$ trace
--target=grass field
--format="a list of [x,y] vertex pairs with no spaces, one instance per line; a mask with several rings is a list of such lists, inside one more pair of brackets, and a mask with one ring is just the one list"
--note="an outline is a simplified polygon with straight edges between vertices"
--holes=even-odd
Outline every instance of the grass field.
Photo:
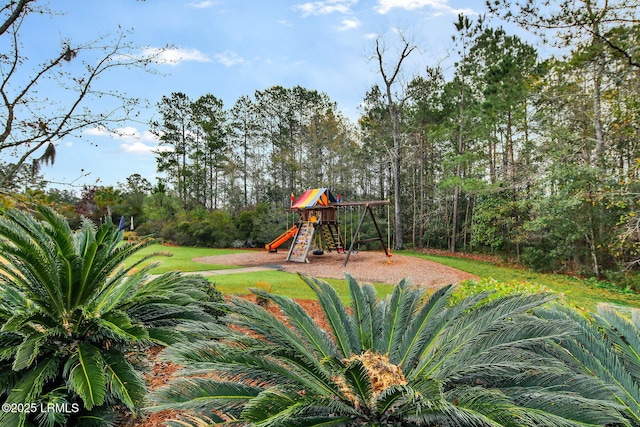
[[[223,294],[243,294],[247,293],[247,288],[255,286],[256,282],[261,281],[267,282],[272,285],[271,292],[276,294],[285,295],[297,299],[315,299],[315,295],[299,276],[295,274],[278,271],[269,271],[250,273],[221,275],[210,277],[210,279]],[[349,292],[346,280],[332,279],[323,279],[334,287],[343,301],[347,302],[349,298]],[[386,284],[374,284],[377,292],[378,296],[383,297],[392,291],[394,285]]]
[[[492,278],[502,282],[522,282],[539,284],[564,295],[567,300],[578,306],[593,311],[599,302],[607,302],[636,307],[640,307],[640,295],[616,289],[603,283],[569,276],[537,273],[529,270],[495,265],[490,263],[457,257],[426,255],[416,252],[404,251],[400,254],[428,259],[473,274],[482,278]],[[247,294],[247,288],[254,287],[257,281],[264,281],[271,284],[272,292],[300,299],[314,299],[314,294],[302,280],[295,274],[278,271],[267,271],[263,272],[218,275],[209,277],[224,294]],[[156,252],[172,253],[172,257],[154,257],[152,261],[161,264],[150,272],[156,274],[175,270],[190,272],[239,268],[227,265],[217,265],[194,262],[193,258],[242,252],[241,250],[181,247],[153,245],[137,253],[129,262],[139,260],[142,256]],[[344,300],[348,299],[348,290],[345,280],[327,279],[336,289]],[[386,295],[394,285],[374,284],[380,296]]]
[[593,311],[599,302],[606,302],[636,307],[640,307],[640,294],[624,291],[602,282],[565,275],[537,273],[530,270],[517,268],[498,266],[491,263],[456,257],[436,256],[407,251],[403,254],[414,256],[430,260],[485,278],[491,278],[501,281],[509,281],[526,282],[543,285],[550,289],[563,295],[577,306]]
[[142,249],[128,260],[127,264],[131,264],[152,253],[160,253],[165,255],[152,258],[149,262],[154,262],[159,264],[159,266],[151,270],[151,274],[161,274],[170,271],[177,270],[187,272],[241,268],[235,266],[210,264],[195,262],[193,258],[216,255],[220,255],[231,254],[241,252],[240,250],[184,247],[166,246],[158,244],[154,244]]

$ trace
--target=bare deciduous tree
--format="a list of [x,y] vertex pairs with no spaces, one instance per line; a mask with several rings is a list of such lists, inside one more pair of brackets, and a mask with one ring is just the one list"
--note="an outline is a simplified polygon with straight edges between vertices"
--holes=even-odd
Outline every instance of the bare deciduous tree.
[[152,72],[148,66],[162,53],[163,49],[153,49],[150,54],[144,54],[129,41],[130,31],[120,28],[112,35],[105,35],[85,43],[76,43],[71,40],[61,40],[59,49],[38,62],[26,55],[26,22],[39,16],[57,14],[37,0],[22,0],[9,2],[0,8],[0,113],[0,158],[8,161],[9,166],[0,176],[0,189],[4,188],[22,166],[31,162],[36,172],[43,163],[54,163],[56,151],[56,144],[65,137],[90,127],[111,128],[132,118],[141,101],[115,89],[100,87],[98,81],[105,74],[121,68],[139,68]]
[[401,45],[400,52],[395,62],[393,62],[391,67],[385,63],[385,47],[379,36],[376,40],[376,49],[375,58],[378,64],[381,76],[385,85],[385,92],[390,116],[392,121],[393,137],[393,145],[391,157],[393,164],[394,204],[395,216],[394,221],[395,249],[404,249],[403,234],[403,226],[401,213],[400,186],[402,153],[400,129],[400,113],[398,103],[393,93],[392,88],[399,76],[403,62],[417,47],[407,40],[404,34],[400,33]]

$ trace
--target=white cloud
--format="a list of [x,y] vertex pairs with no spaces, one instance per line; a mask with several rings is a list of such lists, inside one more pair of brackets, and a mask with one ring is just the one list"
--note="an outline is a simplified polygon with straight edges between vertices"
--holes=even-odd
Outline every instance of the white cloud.
[[97,128],[91,128],[83,130],[83,134],[91,136],[110,136],[111,134],[107,131],[103,129]]
[[456,15],[461,13],[464,14],[476,14],[476,12],[471,9],[453,9],[448,4],[448,0],[378,0],[378,4],[376,8],[376,11],[381,14],[385,14],[392,10],[397,8],[400,9],[411,10],[420,9],[426,7],[430,7],[437,10],[437,15],[448,14]]
[[156,150],[158,147],[149,146],[139,141],[131,143],[124,143],[120,145],[123,151],[127,153],[142,154],[147,154],[152,152],[152,150]]
[[359,27],[361,22],[356,19],[343,19],[340,26],[338,26],[338,30],[343,31],[345,31],[355,29]]
[[208,0],[204,0],[199,2],[187,4],[191,7],[201,9],[212,7],[218,3],[217,1]]
[[128,141],[137,141],[141,140],[150,141],[158,141],[157,137],[148,131],[141,133],[134,127],[128,126],[111,130],[103,128],[92,128],[84,130],[84,134],[91,136],[109,137],[114,139],[118,139]]
[[245,62],[243,58],[235,52],[231,51],[224,51],[226,52],[219,53],[214,55],[215,60],[216,60],[225,66],[229,67]]
[[334,13],[341,13],[346,14],[351,12],[351,6],[356,4],[358,0],[327,0],[323,1],[319,1],[303,3],[295,5],[294,9],[300,11],[304,17],[312,15],[322,15]]
[[156,63],[163,64],[176,65],[184,61],[207,62],[211,62],[211,59],[197,49],[171,48],[162,48],[146,47],[142,53],[144,57],[152,57]]
[[126,153],[139,154],[151,154],[156,152],[169,151],[173,151],[173,148],[167,146],[147,145],[140,141],[129,143],[124,143],[120,145],[121,149]]
[[158,145],[158,138],[148,130],[141,133],[134,127],[124,127],[115,129],[112,131],[106,129],[96,128],[86,129],[83,133],[86,135],[96,137],[108,137],[117,140],[124,141],[119,145],[123,152],[137,154],[149,154],[155,151],[167,151],[172,148]]

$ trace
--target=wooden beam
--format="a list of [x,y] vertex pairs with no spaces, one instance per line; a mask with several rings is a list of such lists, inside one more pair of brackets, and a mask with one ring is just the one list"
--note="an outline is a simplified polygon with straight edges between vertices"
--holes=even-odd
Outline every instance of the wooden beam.
[[[384,239],[381,233],[370,204],[366,203],[365,208],[361,217],[348,251],[343,266],[344,268],[347,264],[353,249],[355,243],[359,242],[357,243],[379,240],[381,243],[386,256],[389,256],[388,250]],[[370,215],[378,235],[378,238],[367,239],[363,240],[359,240],[359,234],[365,218],[368,211]],[[383,205],[379,203],[373,205]],[[387,200],[385,204],[389,204]]]

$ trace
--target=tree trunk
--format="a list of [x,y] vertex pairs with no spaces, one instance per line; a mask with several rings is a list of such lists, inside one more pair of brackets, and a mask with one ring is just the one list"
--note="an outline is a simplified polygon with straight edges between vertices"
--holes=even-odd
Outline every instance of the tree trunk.
[[593,163],[594,167],[600,167],[603,165],[604,143],[604,134],[602,120],[602,104],[601,100],[602,84],[602,77],[604,73],[604,62],[602,56],[598,54],[594,66],[594,77],[593,82],[594,86],[593,99],[593,121],[595,133],[596,145],[594,150]]
[[[456,181],[454,192],[451,238],[449,248],[450,252],[456,252],[457,235],[460,189],[460,184]],[[464,107],[464,92],[462,92],[459,116],[458,142],[457,153],[459,157],[463,152],[464,144],[462,132],[463,127],[462,122],[462,114]],[[460,179],[462,176],[462,168],[461,159],[458,158],[456,169],[456,178]]]
[[400,120],[398,106],[393,98],[391,89],[400,71],[403,62],[417,46],[411,46],[401,33],[403,47],[401,53],[390,74],[385,70],[383,58],[383,49],[380,44],[380,39],[376,39],[376,55],[381,75],[385,84],[389,113],[392,121],[393,131],[393,147],[392,152],[393,174],[394,199],[394,211],[395,219],[394,223],[395,245],[395,249],[400,250],[404,249],[402,215],[400,179],[401,177],[401,153]]
[[403,236],[403,226],[401,212],[401,187],[400,183],[401,179],[401,152],[400,145],[399,124],[397,123],[398,119],[394,120],[394,178],[395,220],[394,230],[396,235],[395,244],[395,249],[400,250],[404,249]]
[[425,230],[425,215],[426,193],[425,175],[426,159],[426,136],[421,136],[419,171],[419,224],[419,248],[424,248],[423,238]]
[[[457,228],[458,224],[457,217],[458,219],[459,203],[459,197],[460,189],[459,185],[456,185],[454,191],[454,196],[452,214],[452,223],[451,221],[452,226],[450,242],[449,248],[450,252],[456,252]],[[458,169],[460,168],[458,165]]]

